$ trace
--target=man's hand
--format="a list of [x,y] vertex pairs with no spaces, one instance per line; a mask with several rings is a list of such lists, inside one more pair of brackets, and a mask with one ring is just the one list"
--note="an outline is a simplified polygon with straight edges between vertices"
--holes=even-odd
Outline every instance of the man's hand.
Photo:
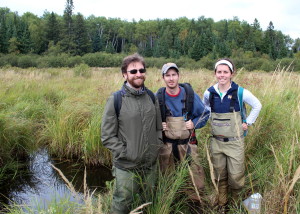
[[194,129],[194,125],[192,121],[190,120],[185,122],[186,123],[186,127],[189,131],[190,130]]
[[163,131],[167,130],[167,123],[166,122],[162,122]]

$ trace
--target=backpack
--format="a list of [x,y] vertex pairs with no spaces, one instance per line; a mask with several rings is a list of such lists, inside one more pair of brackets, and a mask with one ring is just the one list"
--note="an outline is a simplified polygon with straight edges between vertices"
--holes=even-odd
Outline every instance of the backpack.
[[[192,119],[192,115],[194,100],[194,91],[192,87],[189,83],[180,83],[179,85],[185,89],[186,94],[185,95],[185,99],[181,101],[184,102],[183,115],[185,115],[186,113],[187,119],[187,120]],[[168,110],[165,104],[165,95],[166,87],[163,87],[159,89],[156,95],[158,99],[161,112],[161,117],[163,122],[166,122],[166,113]]]
[[[239,85],[238,90],[233,91],[230,106],[230,112],[233,112],[234,108],[234,104],[237,98],[239,102],[240,111],[242,120],[242,122],[246,123],[247,112],[246,111],[246,106],[244,102],[243,101],[243,94],[244,88],[240,86]],[[212,93],[210,93],[209,98],[209,102],[212,110],[215,107],[213,107],[214,105],[213,100],[214,94]],[[248,133],[244,132],[244,136],[246,136],[246,134]]]
[[[113,93],[114,97],[114,106],[117,117],[118,119],[120,112],[120,111],[122,104],[122,98],[126,92],[122,89],[118,91]],[[155,96],[153,92],[146,88],[145,89],[147,93],[150,97],[153,103],[154,105],[155,103]]]

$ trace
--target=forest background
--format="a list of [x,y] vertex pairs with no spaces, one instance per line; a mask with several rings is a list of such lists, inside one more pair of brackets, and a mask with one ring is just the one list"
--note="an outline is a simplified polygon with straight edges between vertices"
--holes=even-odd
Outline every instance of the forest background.
[[206,18],[202,16],[197,19],[189,19],[185,17],[174,19],[165,19],[130,21],[126,21],[116,18],[96,17],[92,15],[86,18],[81,13],[73,14],[74,6],[72,0],[67,0],[63,16],[54,13],[45,11],[43,16],[39,17],[29,12],[25,13],[21,16],[7,8],[0,8],[0,67],[7,66],[14,66],[23,68],[34,67],[71,67],[83,63],[93,67],[119,67],[121,59],[129,53],[138,52],[146,58],[149,66],[160,67],[167,57],[171,61],[176,61],[179,65],[190,69],[203,68],[211,69],[215,60],[221,57],[230,57],[235,61],[236,65],[250,71],[254,70],[273,71],[279,63],[283,66],[288,66],[292,64],[292,70],[300,71],[300,38],[292,39],[289,35],[285,35],[279,30],[275,29],[272,20],[266,30],[262,29],[257,18],[250,24],[235,17],[231,20],[223,20],[216,22],[211,18]]

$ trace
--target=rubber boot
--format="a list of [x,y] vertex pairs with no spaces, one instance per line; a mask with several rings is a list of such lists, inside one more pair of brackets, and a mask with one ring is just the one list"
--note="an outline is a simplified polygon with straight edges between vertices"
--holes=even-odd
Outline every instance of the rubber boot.
[[231,189],[232,195],[232,199],[234,204],[237,205],[242,199],[240,193],[241,193],[241,189]]
[[227,193],[228,195],[228,185],[227,180],[221,180],[220,182],[219,180],[218,187],[218,192],[219,190],[218,199],[218,205],[221,206],[225,206],[227,204],[228,200]]

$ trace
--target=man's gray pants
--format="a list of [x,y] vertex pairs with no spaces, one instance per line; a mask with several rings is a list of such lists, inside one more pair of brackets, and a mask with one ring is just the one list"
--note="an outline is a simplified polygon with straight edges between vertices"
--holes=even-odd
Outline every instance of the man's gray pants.
[[[124,170],[114,167],[113,170],[113,174],[115,177],[115,182],[112,202],[111,213],[114,214],[128,214],[132,210],[137,207],[132,207],[134,197],[138,195],[153,194],[157,178],[157,166],[156,164],[150,169],[140,171],[132,170]],[[145,192],[140,192],[141,189]]]

